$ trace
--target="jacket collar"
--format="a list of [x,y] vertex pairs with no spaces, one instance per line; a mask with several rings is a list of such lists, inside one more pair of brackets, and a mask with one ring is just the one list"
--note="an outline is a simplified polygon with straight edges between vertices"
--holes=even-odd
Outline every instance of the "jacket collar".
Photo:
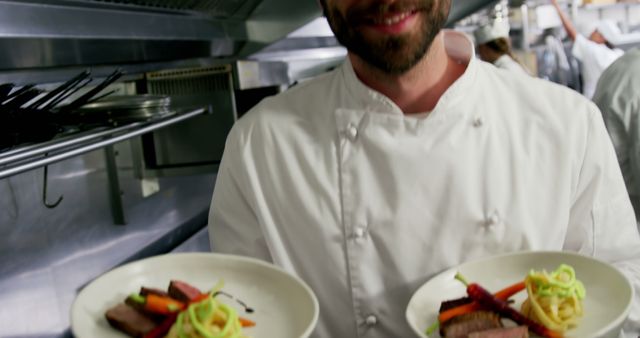
[[[462,76],[452,84],[442,96],[431,115],[440,115],[442,111],[446,111],[464,99],[465,93],[469,93],[468,89],[473,84],[477,70],[477,61],[474,55],[474,47],[473,43],[468,36],[463,33],[450,30],[443,30],[446,51],[451,57],[468,66]],[[358,79],[348,57],[342,67],[341,71],[344,83],[351,96],[357,101],[357,105],[369,112],[385,113],[403,115],[401,109],[390,99],[384,95],[368,87]]]

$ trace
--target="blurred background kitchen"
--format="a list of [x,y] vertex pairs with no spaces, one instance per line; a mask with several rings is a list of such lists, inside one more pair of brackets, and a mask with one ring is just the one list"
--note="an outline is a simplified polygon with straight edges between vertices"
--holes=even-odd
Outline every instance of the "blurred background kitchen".
[[[233,123],[258,101],[336,67],[347,54],[333,36],[315,0],[30,0],[14,1],[0,0],[0,234],[0,337],[69,337],[69,309],[78,290],[97,276],[126,262],[167,252],[210,251],[206,226],[208,209],[225,138]],[[584,81],[580,61],[571,54],[572,44],[550,0],[509,1],[455,0],[447,26],[473,35],[478,27],[497,22],[506,23],[513,54],[530,74],[583,92]],[[586,0],[558,2],[578,29],[596,21],[611,20],[625,38],[615,46],[625,51],[640,45],[640,1]]]

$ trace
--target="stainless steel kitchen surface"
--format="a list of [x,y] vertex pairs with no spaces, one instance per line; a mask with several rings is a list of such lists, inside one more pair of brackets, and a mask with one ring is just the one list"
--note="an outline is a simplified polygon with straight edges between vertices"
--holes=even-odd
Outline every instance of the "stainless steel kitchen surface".
[[129,142],[124,142],[116,146],[126,225],[115,225],[112,220],[108,191],[108,183],[104,159],[104,151],[100,150],[49,166],[47,201],[52,202],[62,195],[62,202],[52,210],[43,205],[43,168],[0,180],[0,230],[3,235],[0,239],[0,299],[3,305],[0,310],[0,337],[64,337],[69,326],[69,310],[77,291],[93,278],[125,262],[170,251],[204,228],[210,199],[215,179],[215,174],[164,178],[157,179],[159,190],[151,196],[143,197],[143,184],[150,184],[134,178]]

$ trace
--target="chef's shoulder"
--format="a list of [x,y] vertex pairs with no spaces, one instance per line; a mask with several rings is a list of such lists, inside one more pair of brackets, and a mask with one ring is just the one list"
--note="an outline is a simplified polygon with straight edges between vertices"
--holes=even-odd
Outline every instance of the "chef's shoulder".
[[520,118],[541,120],[556,124],[560,127],[580,126],[580,121],[587,125],[600,114],[598,108],[594,103],[578,92],[570,88],[549,81],[524,74],[519,74],[488,65],[481,65],[481,72],[488,83],[482,86],[483,90],[493,91],[494,96],[497,92],[505,104],[513,109],[514,114]]
[[259,136],[263,133],[282,132],[291,128],[322,123],[326,123],[327,114],[322,113],[331,110],[336,104],[336,93],[340,90],[336,89],[340,84],[338,80],[339,73],[335,70],[309,80],[301,82],[278,94],[264,98],[239,119],[233,126],[232,133],[237,134]]

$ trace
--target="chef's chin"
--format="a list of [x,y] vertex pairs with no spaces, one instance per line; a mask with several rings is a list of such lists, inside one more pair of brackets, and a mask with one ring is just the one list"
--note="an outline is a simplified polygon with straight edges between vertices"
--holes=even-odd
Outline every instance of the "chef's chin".
[[[413,68],[424,56],[428,51],[434,40],[446,22],[451,5],[450,0],[423,0],[412,3],[413,8],[417,8],[417,23],[414,28],[409,31],[398,34],[390,34],[382,31],[377,32],[369,27],[367,19],[374,13],[382,13],[383,8],[377,8],[375,3],[364,9],[351,11],[347,10],[347,14],[341,13],[337,7],[326,4],[323,0],[324,12],[338,41],[354,54],[373,67],[390,74],[402,74]],[[410,6],[399,1],[397,4],[398,8]]]

